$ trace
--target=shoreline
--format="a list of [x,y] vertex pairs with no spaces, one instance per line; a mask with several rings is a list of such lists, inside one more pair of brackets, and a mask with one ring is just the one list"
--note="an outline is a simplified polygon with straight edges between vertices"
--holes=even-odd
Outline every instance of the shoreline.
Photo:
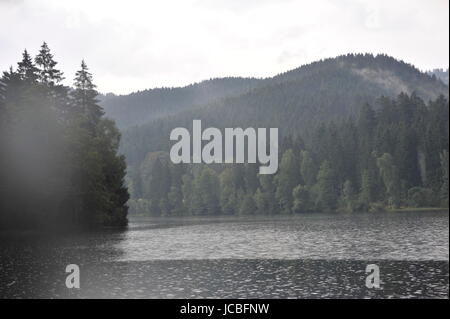
[[387,208],[383,210],[375,212],[366,211],[356,212],[348,212],[330,211],[326,212],[322,211],[301,213],[283,214],[261,214],[229,215],[192,215],[170,216],[154,216],[143,213],[135,214],[129,214],[127,219],[131,219],[149,218],[157,220],[193,219],[222,219],[226,220],[233,219],[241,220],[246,219],[261,219],[275,217],[292,217],[306,215],[311,216],[336,215],[347,215],[370,214],[384,213],[407,212],[449,212],[449,208],[437,207],[428,208],[424,207],[417,208],[411,207],[401,207],[403,208],[391,209]]

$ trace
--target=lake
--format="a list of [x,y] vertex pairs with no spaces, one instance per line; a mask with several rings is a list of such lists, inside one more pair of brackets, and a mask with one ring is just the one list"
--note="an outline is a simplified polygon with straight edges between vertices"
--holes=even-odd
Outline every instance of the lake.
[[[336,214],[309,214],[290,216],[226,218],[185,218],[161,219],[131,218],[128,230],[66,235],[43,235],[30,232],[0,233],[0,297],[19,298],[270,298],[448,298],[449,288],[449,212],[430,211],[426,212],[365,213],[348,215]],[[65,285],[66,275],[65,269],[67,264],[77,264],[80,269],[80,289],[68,289]],[[365,286],[367,264],[376,264],[380,270],[381,287],[369,289]]]

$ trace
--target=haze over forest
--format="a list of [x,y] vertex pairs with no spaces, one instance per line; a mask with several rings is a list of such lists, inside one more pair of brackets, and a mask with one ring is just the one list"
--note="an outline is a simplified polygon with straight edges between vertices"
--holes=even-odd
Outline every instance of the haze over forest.
[[[163,311],[169,318],[263,313],[278,317],[271,300],[285,298],[448,299],[449,277],[449,0],[117,0],[0,0],[0,299],[5,298],[142,298],[155,299],[150,311]],[[200,305],[190,299],[247,299],[251,302]],[[175,299],[170,307],[158,300]]]
[[[5,27],[0,29],[0,70],[6,70],[17,62],[17,55],[25,48],[36,53],[44,40],[49,44],[61,69],[67,74],[75,74],[80,57],[86,60],[95,76],[99,91],[103,93],[127,94],[134,91],[160,87],[179,87],[209,79],[235,76],[265,78],[316,61],[349,53],[361,53],[386,54],[413,64],[422,71],[448,67],[449,45],[449,4],[447,0],[377,0],[347,0],[339,4],[332,0],[311,1],[295,0],[177,0],[155,1],[133,0],[126,1],[92,0],[1,0],[0,5],[0,19]],[[72,85],[71,77],[65,77],[63,85]]]
[[[412,65],[385,55],[351,54],[312,63],[267,79],[243,78],[212,79],[180,88],[151,89],[124,96],[107,95],[101,97],[107,116],[112,117],[123,131],[121,149],[128,162],[128,184],[131,197],[129,204],[133,213],[168,216],[216,214],[257,214],[298,213],[312,211],[364,211],[403,207],[446,206],[448,146],[448,71],[439,70],[423,73]],[[193,119],[201,119],[203,127],[279,127],[281,136],[280,169],[276,176],[257,176],[257,165],[173,165],[168,158],[168,151],[173,143],[167,138],[174,127],[191,128]]]
[[[326,0],[305,5],[303,1],[222,1],[174,0],[152,3],[132,0],[128,2],[90,1],[23,0],[19,1],[0,1],[0,22],[14,27],[14,37],[8,28],[0,28],[1,51],[0,108],[1,137],[0,190],[3,225],[66,223],[93,226],[126,225],[128,213],[154,216],[284,214],[330,211],[361,212],[412,207],[448,207],[448,0],[376,1],[350,0],[339,6],[334,1]],[[172,144],[168,136],[175,127],[190,128],[194,119],[202,121],[203,127],[280,128],[279,172],[268,177],[257,175],[257,165],[174,165],[167,156]]]

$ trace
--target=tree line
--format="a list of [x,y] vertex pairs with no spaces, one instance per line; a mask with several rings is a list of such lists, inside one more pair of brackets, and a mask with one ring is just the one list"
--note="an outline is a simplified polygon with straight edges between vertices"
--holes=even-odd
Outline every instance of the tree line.
[[[190,127],[194,119],[201,120],[204,127],[215,127],[222,130],[227,127],[278,127],[281,135],[301,136],[306,140],[310,140],[317,127],[322,123],[333,121],[337,123],[344,121],[349,117],[357,118],[362,104],[369,103],[375,107],[377,99],[381,96],[395,97],[402,92],[410,94],[414,92],[425,101],[434,100],[441,95],[448,97],[448,86],[427,74],[420,71],[413,66],[384,55],[358,54],[347,55],[315,62],[271,78],[248,82],[236,79],[217,81],[215,86],[227,87],[217,92],[228,92],[219,96],[213,94],[215,98],[203,105],[191,104],[188,96],[206,96],[200,93],[205,89],[210,90],[212,83],[196,86],[188,90],[189,94],[178,95],[178,89],[166,90],[161,99],[162,103],[150,96],[156,93],[144,92],[136,96],[130,95],[104,102],[105,108],[114,108],[113,100],[128,106],[113,114],[121,121],[137,115],[140,119],[147,119],[148,123],[124,129],[120,150],[125,156],[129,166],[139,166],[149,152],[168,151],[172,142],[167,138],[174,127]],[[165,109],[169,114],[151,120],[149,114],[159,115],[158,109]],[[187,102],[179,108],[173,107],[179,103],[180,98]],[[235,90],[235,85],[241,86],[243,91]]]
[[131,213],[159,216],[267,214],[284,214],[325,211],[362,212],[404,207],[448,207],[448,190],[449,106],[447,98],[443,96],[427,103],[414,94],[409,95],[401,93],[396,99],[384,97],[377,100],[375,105],[363,104],[356,119],[351,117],[341,122],[318,125],[307,140],[299,136],[285,136],[281,142],[279,171],[274,175],[258,175],[258,164],[172,164],[167,153],[162,151],[149,153],[138,169],[129,170],[128,183],[132,198],[129,203]]
[[44,42],[34,60],[26,49],[16,67],[3,72],[0,82],[0,228],[47,227],[54,225],[84,227],[126,225],[128,209],[126,205],[129,195],[124,183],[126,168],[124,157],[118,155],[120,135],[113,121],[105,118],[103,110],[98,104],[96,87],[93,82],[93,78],[84,60],[75,75],[73,87],[63,86],[63,72],[57,69],[57,64],[47,44]]

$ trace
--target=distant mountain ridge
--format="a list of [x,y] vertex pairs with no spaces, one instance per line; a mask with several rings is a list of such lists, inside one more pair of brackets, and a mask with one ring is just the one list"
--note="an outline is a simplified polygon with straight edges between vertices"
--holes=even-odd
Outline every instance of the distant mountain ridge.
[[449,69],[447,68],[446,70],[442,69],[435,69],[431,71],[426,72],[433,77],[433,75],[437,78],[441,80],[444,84],[449,85]]
[[204,81],[183,87],[150,89],[133,93],[126,95],[120,95],[108,94],[100,96],[101,104],[104,108],[107,116],[115,120],[119,128],[124,129],[130,127],[147,123],[150,121],[182,111],[192,107],[206,104],[225,97],[239,95],[248,91],[258,86],[261,81],[253,78],[229,77],[231,78],[218,78]]
[[369,54],[351,54],[317,61],[277,75],[273,77],[263,79],[234,77],[210,79],[183,87],[150,89],[125,95],[106,94],[100,96],[101,104],[104,108],[107,116],[115,120],[119,128],[123,130],[135,126],[139,126],[160,118],[214,103],[222,99],[240,96],[254,89],[290,82],[299,82],[303,87],[306,81],[316,84],[323,84],[326,77],[338,75],[339,70],[352,73],[357,76],[353,80],[366,82],[372,85],[384,95],[393,96],[401,92],[410,93],[415,92],[426,100],[433,98],[446,91],[444,86],[438,84],[432,76],[433,74],[448,86],[448,70],[436,70],[426,73],[422,73],[412,65],[385,55],[373,56]]
[[[142,119],[149,119],[148,123],[134,127],[129,127],[123,132],[122,151],[127,157],[128,164],[138,164],[150,151],[167,151],[170,145],[168,137],[171,130],[176,127],[191,127],[193,119],[201,119],[204,126],[225,127],[280,127],[280,135],[301,135],[307,138],[310,131],[321,123],[344,120],[349,117],[358,115],[362,105],[369,103],[376,107],[376,100],[382,96],[394,97],[401,93],[415,94],[427,101],[442,95],[448,97],[448,86],[436,78],[420,71],[412,65],[385,55],[357,54],[349,54],[312,63],[270,78],[262,79],[253,79],[231,78],[208,81],[184,88],[168,89],[161,101],[176,100],[171,93],[181,98],[178,105],[167,107],[167,103],[146,104],[146,96],[159,91],[150,91],[103,102],[107,115],[113,117],[122,129],[128,126],[119,123],[132,123],[129,119],[137,115]],[[119,106],[118,101],[126,101],[140,96],[140,104],[137,108]],[[204,87],[208,94],[199,94]],[[182,97],[189,96],[189,100]]]

